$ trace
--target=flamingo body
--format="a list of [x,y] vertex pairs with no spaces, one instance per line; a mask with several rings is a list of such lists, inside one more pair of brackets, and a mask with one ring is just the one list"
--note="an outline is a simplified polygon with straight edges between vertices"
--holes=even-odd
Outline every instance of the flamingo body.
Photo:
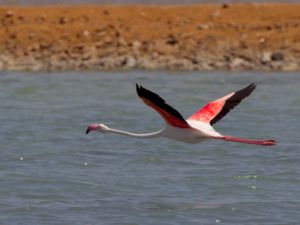
[[205,140],[205,134],[203,131],[192,128],[183,129],[175,127],[172,127],[168,125],[161,131],[161,136],[169,139],[173,139],[179,141],[187,143],[194,144],[201,142]]
[[185,120],[179,112],[169,105],[158,95],[138,85],[136,87],[138,96],[143,100],[145,104],[149,106],[159,113],[166,122],[166,127],[158,131],[144,134],[140,134],[114,129],[110,128],[103,124],[91,124],[85,133],[92,131],[116,133],[122,135],[131,136],[141,138],[150,138],[163,137],[176,140],[187,143],[195,144],[209,139],[220,140],[266,146],[276,145],[276,141],[271,139],[265,140],[256,140],[246,139],[220,134],[211,126],[219,121],[231,110],[238,105],[241,101],[252,93],[256,86],[254,83],[253,83],[238,91],[233,92],[223,97],[209,103]]

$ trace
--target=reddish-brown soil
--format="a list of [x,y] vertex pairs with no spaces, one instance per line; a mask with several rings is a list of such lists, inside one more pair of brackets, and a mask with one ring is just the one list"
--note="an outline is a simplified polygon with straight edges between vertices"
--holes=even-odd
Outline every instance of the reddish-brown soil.
[[[31,69],[35,70],[84,69],[147,68],[196,69],[263,69],[296,70],[300,69],[300,4],[225,4],[221,5],[199,4],[200,5],[138,6],[105,6],[101,5],[83,6],[20,7],[0,7],[0,69]],[[109,60],[116,60],[115,64]]]

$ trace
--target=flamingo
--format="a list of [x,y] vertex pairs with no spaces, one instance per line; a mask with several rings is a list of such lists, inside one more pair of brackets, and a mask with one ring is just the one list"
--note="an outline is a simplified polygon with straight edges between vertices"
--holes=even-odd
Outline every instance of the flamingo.
[[210,102],[185,120],[181,114],[175,109],[166,103],[160,96],[149,90],[137,84],[136,85],[136,89],[138,96],[142,99],[144,103],[152,108],[159,113],[166,123],[166,126],[158,131],[150,133],[139,134],[111,128],[103,124],[90,124],[86,130],[86,134],[92,131],[97,131],[101,133],[113,133],[140,138],[152,138],[163,137],[187,143],[195,144],[207,140],[219,140],[266,146],[271,146],[276,144],[276,141],[271,139],[265,140],[255,140],[247,139],[226,135],[222,135],[213,128],[213,125],[222,119],[228,112],[234,108],[245,98],[251,94],[256,87],[256,83],[251,83],[250,85],[238,91],[229,94],[216,100]]

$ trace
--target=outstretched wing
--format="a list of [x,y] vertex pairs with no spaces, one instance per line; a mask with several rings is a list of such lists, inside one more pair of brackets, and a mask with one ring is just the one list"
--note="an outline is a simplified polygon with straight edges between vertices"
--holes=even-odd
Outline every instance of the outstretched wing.
[[159,113],[168,124],[176,127],[183,128],[190,128],[189,124],[188,124],[179,112],[166,103],[164,99],[163,99],[158,95],[136,84],[136,90],[139,97],[143,100],[145,104],[151,107]]
[[233,92],[221,98],[211,102],[206,105],[194,114],[187,119],[189,120],[193,120],[200,121],[211,124],[212,125],[219,121],[220,120],[231,110],[235,107],[245,98],[250,95],[255,88],[257,84],[253,83],[242,89],[238,91],[234,92]]

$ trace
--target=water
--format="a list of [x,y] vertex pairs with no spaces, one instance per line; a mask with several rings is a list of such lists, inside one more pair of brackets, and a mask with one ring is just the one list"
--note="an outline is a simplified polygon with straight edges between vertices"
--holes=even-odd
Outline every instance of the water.
[[[300,224],[300,174],[299,170],[300,160],[299,120],[300,114],[300,79],[298,74],[288,73],[277,74],[251,73],[232,74],[223,72],[207,73],[180,73],[135,71],[131,72],[99,73],[81,73],[77,72],[45,74],[39,73],[0,73],[0,80],[0,139],[1,147],[0,170],[0,224],[71,224],[75,225],[90,224],[132,225],[219,224],[266,224]],[[158,93],[187,117],[208,101],[218,98],[233,90],[238,90],[253,81],[258,81],[258,87],[252,95],[217,124],[216,128],[222,133],[250,138],[274,138],[280,140],[276,147],[264,147],[217,141],[209,141],[195,146],[164,139],[137,139],[109,134],[92,133],[88,135],[84,133],[88,124],[94,122],[103,122],[112,127],[137,132],[150,132],[161,128],[164,124],[159,115],[142,103],[135,93],[136,82]]]

